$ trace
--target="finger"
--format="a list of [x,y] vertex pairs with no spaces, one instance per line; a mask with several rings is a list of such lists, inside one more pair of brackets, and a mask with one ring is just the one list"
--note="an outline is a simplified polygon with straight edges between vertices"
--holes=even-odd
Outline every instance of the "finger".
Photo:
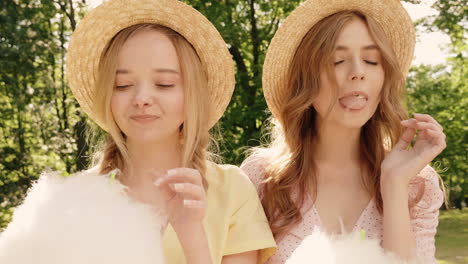
[[[165,201],[168,201],[172,199],[176,196],[177,193],[173,190],[173,186],[166,183],[162,184],[155,185],[159,191]],[[155,170],[151,170],[150,174],[154,180],[155,177],[157,179],[154,183],[162,179],[165,175],[159,171]]]
[[415,125],[418,121],[415,119],[406,119],[408,120],[404,120],[400,121],[401,124],[406,127],[410,127]]
[[174,190],[185,199],[200,200],[204,200],[205,194],[204,189],[201,187],[197,185],[188,183],[176,183],[172,186],[174,186]]
[[183,201],[184,208],[185,207],[191,209],[204,209],[205,207],[205,202],[200,201],[196,200],[187,200],[189,199]]
[[169,201],[173,199],[177,196],[177,192],[173,189],[173,185],[165,183],[163,183],[159,185],[156,185],[156,187],[159,192],[164,200],[165,201]]
[[416,129],[415,128],[407,127],[401,136],[399,140],[395,146],[396,149],[401,150],[406,150],[410,144],[414,137],[416,133]]
[[427,130],[419,130],[419,132],[416,138],[416,142],[430,140],[430,136],[427,134]]
[[430,129],[428,131],[427,129],[427,134],[432,138],[431,142],[441,147],[441,149],[444,149],[446,146],[446,135],[442,132]]
[[421,121],[411,122],[404,122],[403,120],[402,124],[403,126],[408,127],[415,128],[419,130],[424,130],[431,129],[435,131],[442,131],[440,128],[440,127],[433,123]]
[[414,118],[418,120],[419,121],[423,121],[435,124],[437,126],[442,130],[443,130],[443,128],[432,116],[425,114],[414,113]]
[[189,168],[178,168],[168,171],[168,174],[173,175],[177,174],[180,175],[185,175],[190,176],[197,180],[197,181],[201,183],[202,181],[202,177],[199,171],[195,169]]
[[160,178],[153,183],[157,186],[163,184],[169,183],[184,182],[200,185],[202,185],[202,181],[200,173],[196,170],[187,168],[176,168],[178,169],[174,169],[168,170],[166,175]]
[[162,178],[167,174],[165,173],[155,169],[154,169],[149,172],[150,176],[150,179],[155,179],[155,181],[156,181],[161,178]]

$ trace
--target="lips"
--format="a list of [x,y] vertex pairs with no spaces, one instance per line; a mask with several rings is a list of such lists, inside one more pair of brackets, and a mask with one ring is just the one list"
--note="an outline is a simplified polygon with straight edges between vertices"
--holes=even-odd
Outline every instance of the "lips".
[[368,100],[368,97],[366,93],[359,91],[353,91],[349,93],[348,93],[343,96],[339,98],[339,101],[342,106],[343,107],[350,110],[359,110],[363,109],[366,105]]
[[141,123],[148,123],[156,120],[160,117],[155,115],[150,115],[144,114],[146,115],[134,115],[130,117],[131,119]]

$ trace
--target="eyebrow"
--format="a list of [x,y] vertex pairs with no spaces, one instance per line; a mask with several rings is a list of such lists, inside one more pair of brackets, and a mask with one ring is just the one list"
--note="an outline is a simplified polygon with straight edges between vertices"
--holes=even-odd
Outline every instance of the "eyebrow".
[[[377,45],[371,44],[373,45],[368,45],[360,49],[367,50],[377,50],[379,49]],[[349,50],[349,48],[345,46],[338,45],[335,50],[338,51],[345,51]]]
[[[176,70],[167,68],[159,68],[157,69],[153,69],[154,72],[161,73],[167,73],[178,74],[180,73]],[[116,72],[116,74],[126,74],[131,73],[131,71],[124,69],[118,69]]]

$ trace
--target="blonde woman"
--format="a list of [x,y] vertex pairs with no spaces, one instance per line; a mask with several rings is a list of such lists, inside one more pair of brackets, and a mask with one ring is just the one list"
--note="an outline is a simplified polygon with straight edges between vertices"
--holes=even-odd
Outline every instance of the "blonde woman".
[[366,237],[379,240],[384,250],[394,253],[404,260],[417,260],[423,263],[436,263],[434,239],[438,222],[438,210],[443,201],[443,192],[439,186],[439,175],[428,165],[446,146],[442,127],[431,117],[420,113],[409,119],[403,105],[405,79],[412,60],[415,39],[414,26],[399,1],[349,0],[307,0],[286,19],[273,39],[268,50],[263,71],[263,85],[265,97],[272,114],[272,140],[269,146],[255,150],[241,167],[257,186],[268,219],[278,245],[278,252],[266,263],[273,264],[284,263],[303,240],[317,228],[331,235],[365,230]]
[[[225,43],[212,24],[194,9],[176,0],[110,0],[91,11],[80,23],[72,36],[69,48],[67,69],[70,86],[82,108],[108,135],[95,167],[86,174],[101,178],[111,173],[123,185],[130,200],[155,208],[167,217],[167,225],[163,230],[162,242],[167,263],[173,264],[178,263],[257,263],[257,250],[276,247],[254,186],[238,167],[226,165],[218,165],[209,161],[208,147],[210,138],[209,130],[222,115],[231,97],[234,86],[234,74],[233,65]],[[134,241],[136,248],[140,242]]]

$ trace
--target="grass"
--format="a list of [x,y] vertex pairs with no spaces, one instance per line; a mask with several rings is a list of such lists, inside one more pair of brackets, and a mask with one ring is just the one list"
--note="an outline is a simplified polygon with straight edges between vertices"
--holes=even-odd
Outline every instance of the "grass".
[[436,249],[437,247],[436,255],[439,264],[468,264],[468,208],[460,211],[456,209],[448,211],[442,211],[439,220],[438,232],[436,236]]

